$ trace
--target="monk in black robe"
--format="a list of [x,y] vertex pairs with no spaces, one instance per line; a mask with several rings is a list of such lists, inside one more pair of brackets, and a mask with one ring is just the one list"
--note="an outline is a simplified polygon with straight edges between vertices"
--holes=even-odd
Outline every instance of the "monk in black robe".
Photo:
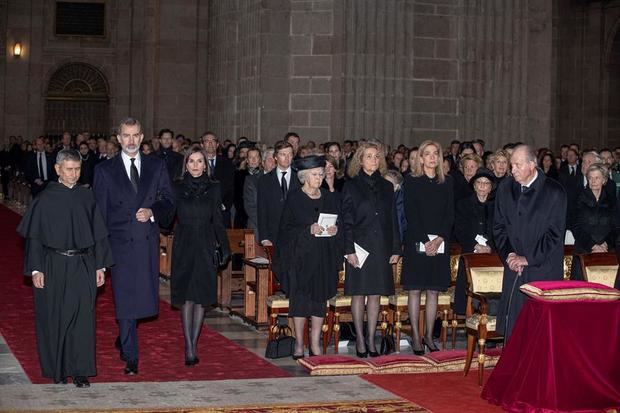
[[32,202],[18,228],[18,232],[25,238],[24,274],[33,277],[37,340],[38,350],[43,377],[51,378],[57,383],[65,383],[70,375],[76,387],[89,387],[88,376],[96,375],[95,352],[95,306],[97,287],[104,284],[104,269],[113,264],[106,226],[91,191],[76,184],[80,175],[81,156],[74,150],[63,150],[58,153],[56,167],[60,182],[50,182],[44,191]]

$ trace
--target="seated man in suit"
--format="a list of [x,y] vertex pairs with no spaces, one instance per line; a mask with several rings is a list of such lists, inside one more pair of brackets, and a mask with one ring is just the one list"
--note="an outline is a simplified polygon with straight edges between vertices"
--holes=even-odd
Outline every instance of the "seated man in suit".
[[31,188],[31,192],[33,197],[37,196],[45,187],[49,181],[55,181],[57,178],[53,168],[55,161],[51,155],[45,151],[45,142],[44,137],[40,136],[35,139],[35,150],[27,159],[25,171],[25,177]]
[[223,207],[222,212],[225,228],[231,228],[231,209],[233,204],[234,194],[234,167],[231,161],[224,156],[217,154],[219,143],[218,137],[212,132],[207,132],[202,135],[201,140],[202,145],[207,155],[208,166],[210,175],[212,177],[220,183]]
[[277,235],[284,203],[287,197],[287,193],[301,187],[300,183],[296,175],[291,168],[291,164],[294,155],[293,151],[293,147],[289,142],[281,141],[276,143],[274,150],[274,155],[276,162],[276,167],[270,172],[262,176],[258,182],[258,228],[259,234],[258,238],[263,246],[272,246],[277,245]]

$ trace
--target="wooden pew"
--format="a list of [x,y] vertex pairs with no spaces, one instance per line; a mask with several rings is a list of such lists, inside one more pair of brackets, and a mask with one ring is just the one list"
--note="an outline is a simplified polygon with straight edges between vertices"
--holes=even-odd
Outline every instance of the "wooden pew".
[[160,275],[170,280],[171,272],[172,253],[173,237],[173,233],[160,232],[160,252],[159,269]]
[[[233,271],[232,258],[228,263],[226,267],[218,271],[217,278],[217,303],[219,308],[225,310],[232,311],[231,301],[233,292],[240,292],[244,291],[244,271]],[[252,230],[246,229],[227,229],[227,233],[231,255],[236,254],[241,254],[245,259],[246,249],[246,235],[254,238]]]
[[[245,286],[243,314],[239,314],[244,320],[258,329],[267,329],[268,325],[267,296],[269,296],[272,282],[271,276],[269,255],[265,249],[255,241],[254,233],[246,234],[245,245],[244,272]],[[262,262],[255,262],[259,256]]]

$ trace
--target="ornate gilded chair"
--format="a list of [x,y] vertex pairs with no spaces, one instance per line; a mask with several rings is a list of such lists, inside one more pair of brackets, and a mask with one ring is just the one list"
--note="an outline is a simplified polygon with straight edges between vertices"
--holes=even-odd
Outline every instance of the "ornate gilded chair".
[[[331,337],[333,332],[334,349],[334,353],[338,355],[338,347],[340,335],[340,322],[344,321],[348,322],[352,321],[351,308],[351,297],[344,295],[344,284],[346,275],[344,262],[343,269],[339,273],[338,293],[328,301],[327,327],[323,326],[327,331],[327,337]],[[388,325],[388,318],[389,302],[387,296],[380,296],[380,317],[379,321],[381,334],[384,335]],[[326,343],[330,340],[324,336],[324,345],[326,348]]]
[[590,254],[580,254],[579,258],[581,265],[582,273],[584,277],[585,281],[599,283],[613,288],[614,286],[618,268],[618,263],[616,253],[592,253]]
[[[408,291],[401,289],[402,256],[396,265],[394,274],[396,290],[395,294],[389,297],[389,318],[394,326],[395,343],[396,351],[400,352],[400,342],[403,326],[403,321],[408,320]],[[454,285],[458,268],[458,255],[451,255],[451,270],[452,286],[445,292],[440,292],[438,298],[438,306],[437,311],[442,320],[441,341],[443,350],[446,348],[448,321],[452,314],[452,306],[454,302],[454,294],[455,290]],[[426,295],[421,293],[420,303],[419,331],[423,333],[424,329]]]
[[[496,333],[497,316],[488,315],[489,299],[499,299],[501,295],[504,268],[498,254],[462,254],[468,285],[466,311],[467,353],[464,375],[468,374],[471,364],[475,347],[475,339],[479,347],[478,361],[479,368],[478,377],[478,384],[482,385],[484,370],[486,341],[491,340],[500,340],[504,338]],[[474,309],[474,299],[479,300],[478,309]]]

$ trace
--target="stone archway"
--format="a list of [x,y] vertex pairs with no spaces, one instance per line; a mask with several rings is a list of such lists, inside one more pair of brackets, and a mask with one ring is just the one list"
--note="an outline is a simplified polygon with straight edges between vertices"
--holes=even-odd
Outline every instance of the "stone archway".
[[106,78],[98,69],[91,65],[84,63],[71,62],[62,66],[55,71],[49,81],[45,98],[45,130],[47,135],[58,135],[65,131],[73,133],[88,131],[95,135],[106,135],[109,131],[109,90]]

